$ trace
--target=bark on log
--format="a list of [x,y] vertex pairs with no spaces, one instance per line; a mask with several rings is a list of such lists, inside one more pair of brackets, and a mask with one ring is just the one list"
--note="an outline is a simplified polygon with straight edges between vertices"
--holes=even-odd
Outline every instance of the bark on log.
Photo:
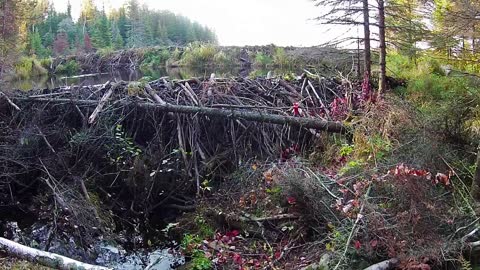
[[150,96],[152,96],[152,97],[155,101],[156,102],[162,105],[164,105],[168,103],[166,102],[158,96],[158,95],[152,88],[149,84],[146,84],[145,87],[145,89]]
[[44,251],[42,251],[22,245],[10,240],[0,237],[0,249],[5,250],[7,254],[52,268],[64,270],[82,269],[89,270],[106,270],[110,269],[110,268],[83,263],[64,256]]
[[[143,103],[135,103],[124,101],[118,102],[123,105],[135,105],[142,108],[155,109],[162,111],[186,114],[193,114],[234,119],[240,119],[250,121],[293,126],[312,129],[321,130],[334,133],[347,133],[349,129],[340,122],[332,121],[327,121],[316,118],[298,117],[278,115],[260,112],[256,112],[234,109],[222,109],[207,107],[203,107],[179,105],[165,104]],[[16,100],[22,100],[36,102],[59,103],[71,103],[79,105],[98,106],[99,102],[95,100],[52,99],[44,98],[37,98],[33,99],[27,98],[16,98]]]
[[391,258],[393,259],[386,260],[370,266],[364,269],[365,270],[386,270],[393,269],[398,265],[399,261],[399,260],[395,258]]

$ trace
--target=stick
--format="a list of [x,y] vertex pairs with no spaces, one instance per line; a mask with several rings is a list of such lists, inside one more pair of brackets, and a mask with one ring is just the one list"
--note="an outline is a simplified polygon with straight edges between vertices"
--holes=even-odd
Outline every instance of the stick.
[[0,248],[5,250],[7,253],[20,258],[49,267],[62,270],[82,269],[89,270],[106,270],[111,269],[105,267],[92,265],[80,262],[67,257],[52,253],[44,251],[42,251],[22,245],[7,239],[0,237]]
[[0,96],[3,96],[11,106],[15,108],[17,111],[21,111],[20,107],[19,107],[14,103],[12,101],[9,97],[2,92],[0,90]]
[[[344,259],[347,254],[351,241],[353,237],[356,232],[357,226],[361,219],[366,202],[364,202],[361,207],[356,219],[354,223],[351,231],[347,240],[347,242],[343,253],[333,270],[337,270]],[[371,189],[372,184],[371,183],[365,195],[365,200],[367,200]],[[369,270],[375,270],[373,269],[379,270],[384,268],[366,268]]]
[[399,260],[395,258],[391,258],[393,259],[386,260],[370,266],[364,269],[365,270],[386,270],[393,269],[398,265],[399,261]]
[[[205,107],[179,105],[165,104],[165,105],[150,103],[134,103],[126,101],[119,101],[118,103],[122,105],[134,105],[142,108],[151,109],[156,109],[161,111],[178,113],[183,114],[196,114],[217,117],[222,117],[232,119],[241,119],[249,121],[285,125],[322,130],[334,133],[346,133],[350,130],[340,122],[336,121],[327,121],[322,119],[314,118],[285,116],[260,112],[255,112],[236,109],[221,109]],[[40,98],[36,99],[22,98],[16,98],[14,99],[36,102],[63,103],[72,103],[80,105],[97,106],[98,108],[99,102],[95,100],[82,100],[60,99],[56,99]]]
[[49,97],[63,95],[69,94],[72,92],[68,91],[62,91],[62,92],[46,94],[42,94],[38,95],[28,96],[31,98],[38,98]]
[[101,88],[105,89],[109,88],[108,90],[101,99],[98,104],[94,111],[91,115],[88,120],[88,123],[91,124],[93,123],[105,104],[113,93],[113,87],[110,87],[110,81],[109,81]]
[[165,105],[168,103],[164,101],[164,100],[157,95],[157,94],[148,83],[147,85],[146,83],[145,88],[146,91],[158,104]]

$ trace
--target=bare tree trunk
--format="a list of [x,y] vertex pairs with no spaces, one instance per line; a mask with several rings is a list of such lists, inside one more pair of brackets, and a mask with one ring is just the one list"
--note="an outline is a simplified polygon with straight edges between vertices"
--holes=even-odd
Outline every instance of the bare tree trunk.
[[96,270],[109,270],[110,268],[83,263],[64,256],[31,248],[17,243],[4,238],[0,238],[0,248],[6,251],[7,254],[14,256],[52,268],[64,270],[73,269]]
[[480,202],[480,145],[479,143],[477,151],[476,168],[474,177],[472,185],[472,190],[471,192],[474,199],[478,202]]
[[472,25],[472,38],[471,36],[472,42],[471,40],[472,44],[472,54],[475,54],[476,50],[476,46],[475,33],[475,25]]
[[365,48],[364,57],[364,62],[365,72],[368,76],[368,78],[371,78],[371,54],[370,37],[370,33],[369,12],[369,5],[368,0],[363,0],[363,4],[364,26],[364,50]]
[[360,43],[360,37],[358,37],[357,42],[357,54],[356,73],[356,77],[359,79],[361,79],[361,62]]
[[379,66],[380,64],[379,86],[378,92],[378,96],[380,96],[386,89],[386,52],[385,29],[385,15],[384,0],[378,0],[379,23],[379,35],[380,59]]

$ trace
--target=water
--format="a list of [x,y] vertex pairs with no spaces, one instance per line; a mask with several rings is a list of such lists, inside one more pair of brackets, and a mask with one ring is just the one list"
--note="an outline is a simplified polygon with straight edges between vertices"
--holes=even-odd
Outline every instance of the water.
[[54,76],[46,76],[34,77],[27,79],[5,82],[0,85],[3,89],[27,91],[33,89],[43,89],[48,88],[50,89],[58,87],[74,85],[91,85],[102,84],[108,81],[137,81],[145,76],[149,80],[154,80],[163,77],[168,77],[171,79],[186,79],[194,77],[209,77],[211,73],[215,73],[217,77],[250,77],[265,76],[270,71],[277,75],[289,73],[301,74],[302,68],[276,69],[258,69],[235,67],[204,67],[200,68],[184,67],[180,68],[166,68],[146,70],[114,70],[108,73],[96,74],[91,76],[78,78],[73,77],[66,77],[62,75]]

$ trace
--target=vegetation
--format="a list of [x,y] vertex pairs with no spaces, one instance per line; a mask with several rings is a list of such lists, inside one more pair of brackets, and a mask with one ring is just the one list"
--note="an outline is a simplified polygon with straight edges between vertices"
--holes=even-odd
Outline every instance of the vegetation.
[[[0,165],[3,169],[0,184],[0,205],[18,205],[37,214],[67,234],[81,233],[79,238],[85,247],[91,248],[99,234],[133,235],[132,246],[151,244],[174,239],[186,260],[185,269],[364,269],[381,261],[396,262],[390,269],[410,270],[449,269],[473,269],[478,268],[480,180],[480,70],[478,46],[480,5],[473,1],[435,0],[348,1],[318,0],[317,4],[331,7],[321,22],[363,25],[363,66],[360,54],[352,63],[350,72],[339,71],[332,79],[305,69],[300,73],[266,78],[159,80],[154,71],[167,66],[209,67],[233,65],[240,55],[249,57],[253,65],[267,69],[290,67],[297,59],[289,48],[270,46],[229,51],[215,45],[215,37],[209,30],[171,13],[151,11],[132,1],[125,7],[107,14],[86,0],[79,22],[72,22],[70,13],[58,14],[49,8],[32,29],[25,29],[24,47],[16,48],[10,42],[21,38],[11,31],[19,26],[7,24],[2,39],[3,56],[10,49],[24,54],[12,67],[20,77],[48,73],[53,63],[49,56],[60,56],[74,52],[97,52],[84,59],[128,59],[128,64],[137,63],[148,76],[137,82],[116,82],[101,88],[85,87],[76,92],[56,90],[6,95],[0,111]],[[370,28],[379,26],[378,66],[371,64]],[[61,59],[54,72],[75,74],[82,64],[77,60]],[[30,11],[19,0],[3,6],[3,17]],[[323,124],[308,129],[305,120]],[[87,124],[94,108],[98,115]],[[76,102],[75,107],[64,101],[67,97]],[[14,216],[19,210],[12,206],[9,213]],[[49,98],[30,101],[46,94]],[[112,53],[124,47],[131,50]]]
[[[88,53],[99,50],[105,51],[152,46],[180,46],[196,41],[208,43],[216,43],[216,36],[211,30],[182,16],[176,15],[170,12],[149,10],[146,6],[141,6],[137,0],[130,0],[122,8],[107,11],[98,9],[93,0],[83,0],[80,17],[77,22],[72,20],[71,7],[64,13],[55,11],[52,3],[47,0],[32,1],[28,0],[10,0],[2,2],[0,17],[3,22],[8,21],[0,34],[0,48],[1,54],[0,75],[10,70],[15,61],[16,56],[23,55],[28,57],[47,58],[51,56],[57,57],[67,55]],[[21,67],[20,76],[24,76],[26,67]],[[17,65],[25,65],[24,61]]]

